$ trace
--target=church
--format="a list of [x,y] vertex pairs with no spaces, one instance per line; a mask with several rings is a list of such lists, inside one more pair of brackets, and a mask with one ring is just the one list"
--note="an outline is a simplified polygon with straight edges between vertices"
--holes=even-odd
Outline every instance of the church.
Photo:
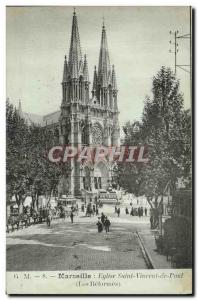
[[[119,146],[120,142],[119,112],[117,102],[117,96],[118,92],[116,80],[115,66],[110,64],[110,60],[107,42],[107,37],[105,25],[103,23],[99,54],[98,67],[94,67],[93,81],[91,86],[89,78],[88,63],[86,54],[82,55],[78,26],[78,22],[75,10],[73,14],[70,48],[67,59],[66,55],[64,61],[62,85],[62,99],[60,111],[49,114],[43,117],[42,125],[53,131],[60,145],[70,145],[75,147],[84,146]],[[59,183],[59,194],[71,195],[75,197],[81,197],[83,193],[88,192],[94,194],[101,190],[107,190],[111,185],[113,170],[112,163],[101,161],[95,164],[87,164],[83,165],[76,161],[71,161],[68,170]]]

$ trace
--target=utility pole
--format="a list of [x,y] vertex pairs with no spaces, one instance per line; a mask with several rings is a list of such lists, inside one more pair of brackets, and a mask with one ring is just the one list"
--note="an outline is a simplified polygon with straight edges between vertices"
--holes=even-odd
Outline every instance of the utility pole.
[[[192,47],[191,42],[192,42],[191,37],[191,6],[190,8],[190,33],[184,34],[179,35],[179,31],[177,30],[173,31],[175,32],[170,31],[169,33],[173,36],[174,40],[175,41],[170,40],[169,43],[174,46],[174,50],[173,52],[170,48],[169,52],[171,53],[174,53],[174,64],[175,76],[177,72],[177,68],[179,68],[188,73],[190,73],[190,77],[191,75],[192,55],[191,51]],[[177,59],[178,54],[179,50],[179,46],[178,41],[181,39],[186,39],[190,40],[190,60],[189,64],[178,64]]]
[[174,54],[175,58],[175,74],[176,76],[176,72],[177,68],[176,70],[177,66],[176,68],[177,64],[177,52],[179,51],[177,47],[178,47],[177,40],[177,33],[176,30],[174,35],[175,37],[175,44],[174,42],[175,48]]

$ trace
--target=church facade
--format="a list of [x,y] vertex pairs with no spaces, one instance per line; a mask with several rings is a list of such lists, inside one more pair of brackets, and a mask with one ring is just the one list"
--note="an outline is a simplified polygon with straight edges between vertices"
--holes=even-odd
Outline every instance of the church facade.
[[[62,85],[62,98],[61,111],[59,119],[59,131],[60,143],[63,145],[70,145],[75,147],[84,146],[88,146],[95,147],[100,145],[109,146],[115,146],[119,145],[120,135],[120,131],[118,118],[119,114],[117,102],[117,96],[118,92],[117,87],[115,70],[114,66],[110,65],[109,51],[108,51],[106,30],[103,23],[102,30],[101,44],[100,46],[98,68],[95,66],[91,91],[90,90],[90,85],[88,67],[88,63],[86,55],[82,56],[78,27],[78,23],[75,11],[73,17],[71,39],[68,60],[65,55]],[[102,189],[107,189],[111,183],[112,167],[110,163],[101,161],[95,164],[91,163],[84,165],[74,160],[70,164],[70,173],[67,179],[62,180],[68,180],[67,187],[68,191],[66,192],[75,196],[80,196],[83,190],[92,191]]]
[[[42,125],[52,131],[60,145],[70,145],[74,147],[87,146],[91,147],[104,146],[119,146],[120,142],[119,112],[117,102],[117,96],[118,92],[116,78],[115,67],[111,66],[107,42],[106,28],[103,23],[101,41],[99,52],[98,66],[94,68],[93,80],[91,85],[89,78],[88,63],[86,55],[82,55],[78,25],[77,14],[74,11],[73,15],[71,37],[68,59],[65,55],[64,61],[62,85],[62,101],[60,110],[50,114],[43,116]],[[67,165],[67,171],[63,176],[59,184],[59,194],[78,196],[82,196],[83,191],[87,191],[94,193],[101,189],[106,190],[111,186],[112,174],[112,165],[109,161],[103,162],[82,164],[74,160],[70,162],[69,168]]]

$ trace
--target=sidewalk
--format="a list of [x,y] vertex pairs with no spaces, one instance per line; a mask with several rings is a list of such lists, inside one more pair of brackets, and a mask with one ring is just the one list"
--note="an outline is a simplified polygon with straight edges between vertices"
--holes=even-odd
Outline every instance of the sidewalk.
[[166,256],[158,253],[156,250],[155,237],[155,230],[151,230],[148,228],[137,232],[142,243],[154,269],[171,269],[171,265],[170,261],[167,261]]

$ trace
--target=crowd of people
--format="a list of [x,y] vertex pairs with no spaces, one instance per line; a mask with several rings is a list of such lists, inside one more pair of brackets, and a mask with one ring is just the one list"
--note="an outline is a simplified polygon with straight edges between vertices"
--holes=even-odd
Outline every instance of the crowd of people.
[[[126,206],[125,210],[125,214],[127,215],[136,216],[140,217],[147,216],[147,212],[148,212],[147,208],[143,208],[142,206],[137,208],[131,207],[129,210]],[[120,207],[115,206],[115,215],[116,213],[119,218],[121,212],[120,210]]]
[[[96,216],[98,217],[97,226],[99,234],[104,230],[108,233],[111,224],[109,218],[102,212],[100,215],[100,211],[103,206],[102,201],[93,201],[95,202],[84,203],[83,202],[79,208],[78,203],[74,204],[70,207],[65,207],[64,205],[60,204],[56,207],[52,209],[51,207],[40,208],[40,210],[38,211],[33,210],[29,212],[25,207],[21,219],[20,217],[20,221],[24,223],[26,227],[31,224],[30,217],[32,218],[33,224],[42,223],[43,221],[46,222],[47,226],[50,227],[53,219],[61,218],[65,219],[66,217],[70,218],[71,223],[74,223],[75,216],[77,216],[80,210],[85,217],[89,217]],[[115,209],[114,212],[119,219],[122,209],[122,214],[141,217],[147,216],[147,207],[143,208],[142,206],[137,207],[133,207],[131,202],[130,204],[130,208],[126,207],[120,207],[119,205],[115,205]],[[151,216],[150,220],[152,229],[154,227],[153,223],[155,218]],[[11,221],[12,225],[15,223]],[[29,215],[29,219],[28,218]],[[29,220],[29,224],[28,221]]]
[[[86,216],[93,216],[91,215],[95,216],[94,215],[98,216],[99,214],[99,205],[97,204],[92,204],[91,202],[87,204],[86,208]],[[82,212],[84,212],[85,210],[85,205],[83,204],[81,208]]]
[[[147,208],[143,208],[142,206],[137,208],[131,207],[130,211],[130,215],[132,216],[136,216],[140,217],[147,216]],[[127,207],[126,208],[125,210],[126,214],[129,214],[129,211]]]
[[[101,233],[104,229],[107,234],[110,230],[110,227],[111,223],[107,216],[102,212],[101,215],[101,217],[98,217],[98,220],[96,224],[98,229],[98,233]],[[86,208],[86,212],[85,215],[86,217],[94,215],[97,216],[99,215],[99,209],[97,204],[95,204],[89,203],[88,205],[82,204],[81,208],[81,212],[83,212],[84,213]],[[78,211],[78,207],[75,206],[74,208],[72,205],[69,216],[72,224],[74,221],[75,212]],[[46,220],[47,226],[50,227],[53,217],[51,212],[49,210],[47,216]],[[120,209],[119,207],[118,212],[119,214]]]

